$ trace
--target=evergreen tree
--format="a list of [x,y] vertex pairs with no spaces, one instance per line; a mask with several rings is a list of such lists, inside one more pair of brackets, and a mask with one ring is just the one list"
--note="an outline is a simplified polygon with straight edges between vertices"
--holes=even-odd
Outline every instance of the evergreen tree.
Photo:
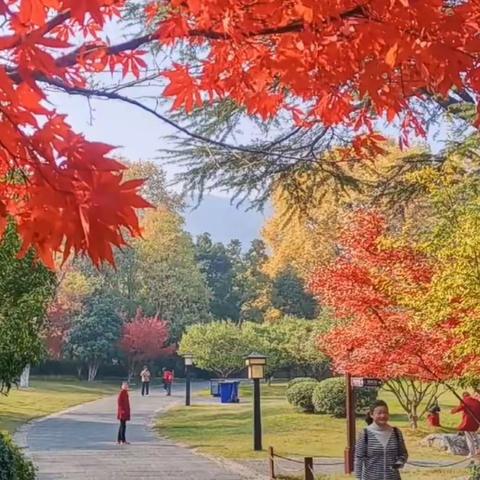
[[[210,311],[214,318],[222,320],[231,320],[238,323],[240,313],[240,299],[238,293],[234,290],[235,258],[232,256],[233,250],[230,246],[226,247],[220,242],[214,243],[207,232],[197,237],[196,244],[196,258],[201,271],[204,275],[211,293],[210,304]],[[238,241],[239,248],[242,249]]]
[[7,229],[0,244],[0,392],[8,391],[13,383],[17,380],[25,367],[39,361],[44,351],[42,336],[48,303],[54,295],[56,280],[55,275],[36,259],[35,254],[31,249],[25,256],[18,258],[21,243],[12,224]]
[[299,318],[314,319],[316,315],[316,310],[317,304],[313,296],[305,290],[305,285],[303,280],[291,269],[287,269],[276,277],[272,282],[271,299],[272,306],[280,311],[285,315]]

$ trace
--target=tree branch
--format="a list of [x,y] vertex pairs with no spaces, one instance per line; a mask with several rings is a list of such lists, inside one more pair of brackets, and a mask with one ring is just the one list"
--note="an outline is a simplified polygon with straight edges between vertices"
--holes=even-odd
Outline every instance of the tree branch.
[[223,149],[258,155],[261,154],[269,155],[295,161],[303,161],[303,158],[287,155],[283,152],[277,152],[266,149],[255,149],[227,143],[209,138],[191,131],[175,122],[167,117],[159,113],[154,109],[136,100],[117,93],[113,91],[108,91],[69,86],[58,80],[47,78],[40,78],[38,80],[59,88],[70,94],[118,100],[135,106],[153,115],[177,130],[194,139]]

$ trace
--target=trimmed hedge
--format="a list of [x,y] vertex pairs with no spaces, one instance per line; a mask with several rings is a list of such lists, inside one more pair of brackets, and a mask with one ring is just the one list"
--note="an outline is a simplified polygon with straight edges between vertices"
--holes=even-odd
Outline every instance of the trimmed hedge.
[[288,382],[287,386],[287,390],[288,389],[294,385],[305,382],[314,382],[318,383],[316,379],[309,377],[296,377]]
[[292,405],[296,407],[300,410],[304,412],[314,412],[314,406],[312,400],[312,396],[315,389],[318,385],[318,382],[314,381],[307,382],[303,381],[304,382],[299,382],[293,385],[287,389],[286,394],[287,401]]
[[[316,385],[312,395],[312,401],[315,413],[328,414],[338,418],[346,418],[346,387],[344,377],[335,377],[324,380]],[[377,398],[378,391],[371,389],[355,389],[356,409],[357,413],[364,413]]]
[[35,480],[35,469],[31,461],[26,458],[18,447],[14,444],[9,436],[0,433],[0,480]]

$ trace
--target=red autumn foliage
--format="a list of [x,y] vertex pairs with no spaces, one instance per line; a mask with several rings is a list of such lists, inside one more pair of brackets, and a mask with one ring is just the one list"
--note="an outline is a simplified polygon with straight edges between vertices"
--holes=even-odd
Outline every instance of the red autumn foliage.
[[408,297],[421,298],[431,279],[432,271],[426,259],[412,248],[382,245],[382,237],[387,233],[387,223],[380,214],[370,211],[358,211],[352,217],[341,236],[340,243],[341,254],[333,264],[315,274],[311,282],[311,289],[327,307],[332,309],[339,323],[330,333],[319,340],[319,346],[332,360],[336,371],[360,376],[380,378],[386,380],[404,377],[428,381],[440,381],[461,375],[465,362],[453,361],[450,354],[460,340],[454,334],[452,322],[431,328],[416,323],[411,310],[404,301]]
[[[478,94],[480,87],[479,65],[480,43],[477,35],[480,25],[480,5],[476,1],[452,2],[447,5],[443,0],[327,0],[267,0],[259,2],[232,0],[173,0],[171,13],[158,24],[158,35],[163,43],[177,44],[183,41],[208,47],[208,53],[193,72],[179,64],[167,76],[171,84],[164,93],[174,98],[174,107],[182,107],[189,111],[200,103],[199,99],[228,98],[245,107],[249,113],[269,120],[282,111],[289,111],[300,124],[304,121],[320,121],[327,126],[344,123],[358,130],[371,130],[373,118],[380,116],[391,122],[397,117],[405,133],[412,131],[423,136],[425,122],[413,107],[414,99],[422,101],[434,94],[446,97],[453,87]],[[163,2],[151,1],[147,11],[154,25]]]
[[121,349],[127,357],[131,365],[136,365],[140,362],[153,360],[173,354],[176,348],[168,343],[170,336],[169,323],[156,317],[146,317],[139,308],[136,314],[135,318],[130,322],[124,324],[120,344]]
[[[122,228],[136,237],[140,232],[135,210],[149,206],[137,193],[142,181],[122,181],[124,166],[108,156],[113,147],[100,143],[90,142],[72,130],[63,116],[58,114],[46,101],[45,86],[58,83],[74,88],[86,85],[87,74],[99,70],[98,61],[102,57],[135,73],[140,63],[129,57],[117,55],[113,59],[101,54],[98,37],[109,17],[119,15],[120,2],[113,0],[0,0],[0,16],[2,20],[0,79],[0,235],[10,216],[14,218],[23,242],[22,254],[32,245],[46,265],[54,268],[54,252],[63,252],[64,260],[70,252],[87,253],[95,264],[105,260],[113,263],[112,247],[125,245]],[[77,48],[74,41],[81,38],[84,43]],[[96,53],[91,57],[88,49],[93,46]]]
[[193,64],[177,63],[163,73],[168,84],[163,95],[172,99],[174,108],[190,111],[212,100],[228,99],[245,108],[248,113],[268,119],[287,113],[301,128],[320,122],[327,127],[343,124],[357,133],[352,145],[359,158],[380,151],[383,138],[374,132],[374,121],[380,117],[400,125],[405,142],[411,132],[423,135],[426,122],[416,104],[434,98],[458,97],[476,102],[480,89],[480,4],[472,0],[447,3],[443,0],[265,0],[259,3],[241,0],[150,0],[144,4],[150,32],[112,46],[104,25],[122,18],[128,9],[126,0],[0,0],[2,31],[0,38],[0,232],[10,216],[15,219],[25,249],[34,246],[45,263],[53,267],[55,252],[87,253],[96,264],[104,260],[113,262],[112,247],[124,245],[123,228],[135,237],[140,233],[135,211],[148,205],[137,195],[141,181],[122,181],[122,165],[109,157],[112,146],[89,141],[74,131],[47,101],[46,88],[54,87],[75,94],[85,93],[89,78],[107,71],[140,77],[148,64],[146,44],[156,43],[158,47],[183,47],[186,43],[201,48],[200,59]]
[[58,302],[54,302],[48,311],[48,322],[47,329],[45,333],[45,342],[49,355],[53,359],[57,360],[62,359],[63,349],[67,340],[71,325],[72,312],[67,308]]

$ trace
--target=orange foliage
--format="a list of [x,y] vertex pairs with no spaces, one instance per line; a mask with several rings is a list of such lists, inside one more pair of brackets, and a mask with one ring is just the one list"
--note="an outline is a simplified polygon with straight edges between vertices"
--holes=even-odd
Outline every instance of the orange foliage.
[[[164,93],[175,98],[174,106],[190,110],[198,101],[199,94],[204,98],[228,98],[245,107],[250,114],[257,114],[268,120],[282,111],[289,111],[300,126],[316,120],[330,126],[342,123],[367,133],[355,147],[360,151],[382,141],[372,132],[372,121],[380,116],[391,122],[398,118],[407,141],[409,132],[424,135],[424,123],[411,102],[413,98],[423,100],[433,94],[447,96],[453,87],[477,94],[480,88],[479,62],[480,42],[477,35],[480,25],[480,4],[474,1],[450,2],[448,7],[444,0],[265,0],[260,2],[240,0],[172,0],[170,14],[158,27],[158,36],[162,42],[173,44],[184,41],[209,47],[207,56],[193,72],[176,64],[174,71],[166,74],[171,84]],[[158,17],[157,12],[165,3],[151,0],[147,11],[153,24]]]
[[443,0],[264,0],[260,2],[241,0],[150,0],[145,7],[151,33],[111,46],[104,30],[106,21],[124,16],[126,0],[0,0],[2,31],[0,45],[0,232],[4,229],[8,216],[15,218],[25,249],[34,246],[45,264],[52,266],[54,253],[87,253],[96,264],[104,260],[113,262],[112,246],[124,246],[123,227],[133,236],[140,234],[135,210],[149,205],[137,195],[141,182],[122,180],[122,165],[109,158],[111,146],[90,142],[74,131],[46,101],[45,85],[52,85],[76,92],[87,85],[87,76],[119,68],[123,76],[139,77],[146,66],[144,45],[153,42],[175,47],[189,43],[202,48],[196,65],[178,63],[164,73],[168,83],[164,95],[173,99],[173,107],[190,111],[214,99],[228,99],[266,120],[288,112],[293,122],[302,127],[321,122],[326,126],[346,125],[358,133],[352,147],[360,158],[381,152],[383,138],[374,132],[374,120],[381,117],[401,125],[404,144],[412,133],[423,136],[426,120],[415,109],[412,99],[422,101],[435,95],[446,97],[453,89],[476,97],[480,89],[480,4],[474,0],[447,3]]
[[[99,48],[98,33],[102,30],[106,19],[119,13],[122,2],[111,0],[0,0],[0,16],[4,17],[0,47],[2,59],[7,59],[0,68],[0,235],[10,217],[14,217],[23,242],[22,255],[29,247],[34,247],[44,263],[53,268],[55,252],[62,252],[65,260],[70,252],[87,253],[96,265],[105,260],[113,263],[112,247],[124,245],[123,228],[133,236],[139,235],[140,231],[135,210],[149,206],[137,193],[142,181],[122,181],[124,166],[108,157],[113,147],[100,143],[88,142],[83,136],[74,132],[62,116],[56,113],[46,102],[45,84],[59,82],[72,87],[85,86],[88,72],[105,69],[101,59],[106,56],[105,48]],[[133,57],[118,55],[112,61],[135,73],[144,64]],[[77,49],[65,51],[78,34],[88,41]]]
[[460,376],[468,363],[468,359],[454,360],[451,355],[460,342],[454,330],[454,321],[447,322],[432,329],[416,323],[413,310],[408,307],[408,297],[421,298],[431,279],[432,269],[425,257],[411,248],[399,246],[385,247],[382,243],[382,238],[387,232],[387,224],[384,218],[375,212],[360,211],[352,216],[351,223],[347,225],[339,241],[341,254],[331,265],[316,272],[311,282],[311,288],[324,304],[332,309],[340,325],[319,340],[321,349],[333,360],[334,368],[340,372],[348,372],[354,375],[377,377],[387,380],[405,377],[428,381],[438,381]]

